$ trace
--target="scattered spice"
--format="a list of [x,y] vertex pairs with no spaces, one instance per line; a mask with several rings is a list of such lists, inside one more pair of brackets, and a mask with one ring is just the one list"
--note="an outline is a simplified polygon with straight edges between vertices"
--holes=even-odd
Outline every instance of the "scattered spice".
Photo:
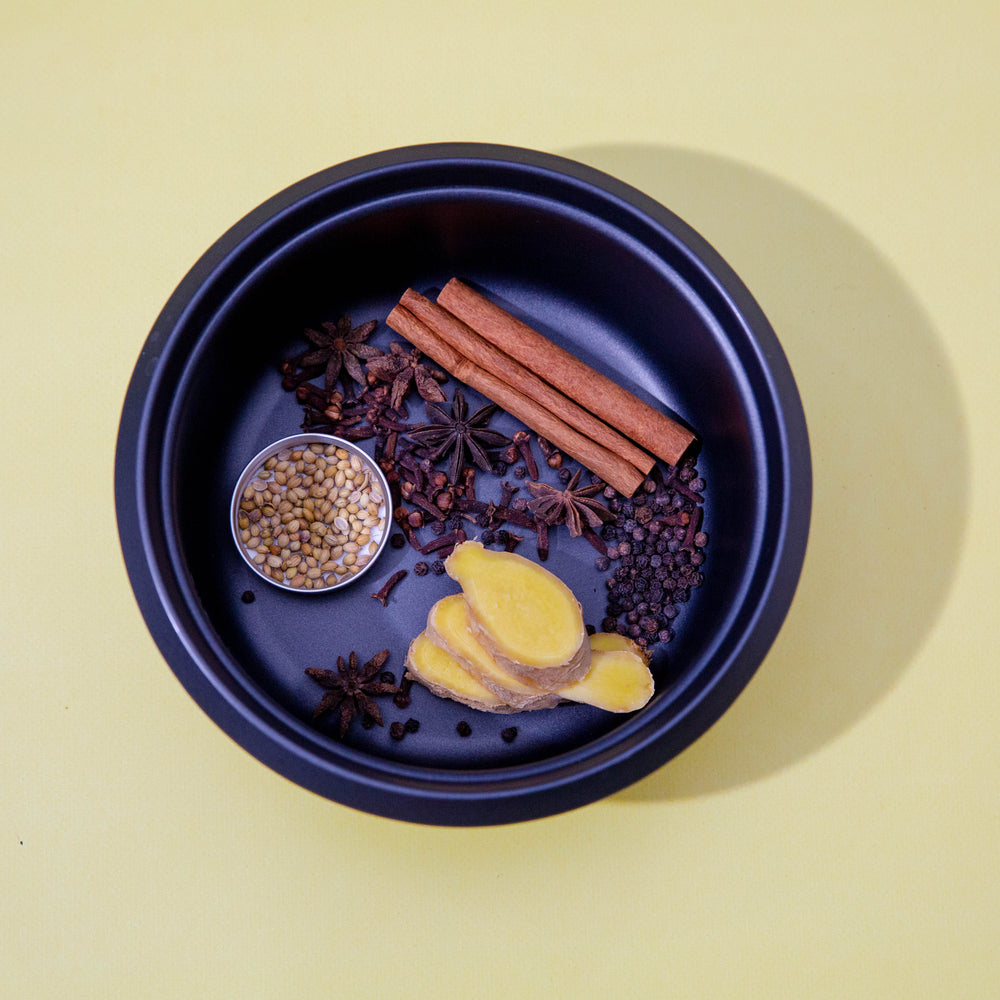
[[516,727],[511,726],[506,728],[501,731],[501,737],[505,743],[511,743],[516,739],[518,731]]
[[412,717],[407,719],[406,723],[403,725],[407,733],[415,733],[419,730],[420,724],[418,720]]
[[560,469],[563,463],[563,456],[547,439],[540,435],[537,438],[539,446],[546,460],[548,467],[554,469]]
[[548,526],[566,524],[572,537],[579,537],[583,532],[585,524],[593,529],[613,520],[615,516],[608,508],[593,498],[601,489],[600,485],[578,486],[583,469],[578,469],[563,491],[542,482],[528,482],[528,488],[535,498],[527,504],[533,514]]
[[463,720],[457,724],[456,729],[459,736],[464,738],[470,736],[472,732],[471,727],[467,721]]
[[393,701],[396,706],[401,709],[407,708],[410,703],[410,693],[413,683],[412,679],[404,675],[399,685],[399,690],[394,696]]
[[255,595],[253,591],[248,589],[244,591],[241,596],[241,599],[244,604],[252,604],[255,600]]
[[406,733],[406,729],[403,723],[395,720],[389,727],[389,734],[392,739],[398,741],[402,740]]
[[313,714],[313,720],[317,721],[324,716],[335,711],[339,712],[338,736],[342,739],[346,734],[352,720],[359,714],[370,716],[379,726],[384,725],[380,709],[374,699],[377,695],[396,694],[401,690],[396,685],[384,682],[378,676],[389,655],[389,650],[385,649],[375,655],[360,668],[358,654],[352,650],[346,662],[342,656],[338,656],[336,670],[309,668],[305,670],[306,675],[318,683],[326,692]]
[[704,561],[708,535],[697,529],[702,523],[701,492],[690,488],[695,479],[704,490],[704,484],[690,460],[685,465],[671,468],[667,476],[648,480],[649,484],[632,498],[605,495],[615,519],[600,530],[603,540],[608,543],[607,558],[619,563],[606,582],[608,597],[602,630],[627,636],[642,647],[672,641],[675,632],[671,626],[693,590],[701,586],[704,578],[699,569]]
[[430,460],[435,463],[450,453],[448,476],[452,483],[457,482],[461,468],[469,459],[482,470],[491,471],[492,461],[487,453],[488,449],[502,447],[508,443],[508,438],[503,434],[488,429],[489,420],[500,408],[494,403],[483,405],[469,417],[467,403],[461,389],[456,389],[450,412],[433,402],[426,402],[425,407],[430,423],[410,431],[410,437],[431,449]]
[[390,592],[399,582],[407,576],[407,570],[401,569],[391,575],[382,587],[377,591],[369,595],[380,602],[383,607],[387,606]]
[[324,322],[321,330],[307,328],[304,335],[314,347],[285,362],[285,366],[304,372],[310,371],[315,374],[306,377],[314,377],[322,371],[326,390],[331,391],[335,389],[339,378],[346,386],[345,374],[362,387],[367,383],[361,361],[376,357],[382,352],[364,342],[373,333],[378,323],[373,319],[353,328],[351,318],[344,316],[335,323]]
[[392,342],[389,353],[370,359],[367,364],[367,369],[376,379],[391,384],[390,406],[401,412],[404,400],[411,387],[415,387],[418,394],[424,401],[444,402],[446,397],[438,384],[447,381],[447,374],[440,369],[421,363],[422,353],[415,348],[408,351],[398,342]]
[[[673,639],[672,623],[693,589],[701,584],[707,533],[701,529],[704,482],[689,457],[679,465],[656,466],[636,480],[608,475],[613,466],[602,465],[608,482],[561,439],[558,448],[539,426],[533,430],[544,462],[536,461],[529,432],[521,429],[508,438],[488,426],[500,407],[492,401],[471,413],[462,385],[456,387],[449,407],[441,387],[449,375],[434,366],[421,341],[411,350],[396,341],[384,352],[363,342],[372,331],[344,320],[310,332],[312,349],[283,363],[283,385],[293,390],[305,409],[305,423],[356,440],[375,437],[377,459],[392,486],[397,505],[392,516],[399,528],[389,543],[399,550],[408,544],[418,553],[413,575],[444,574],[443,559],[467,536],[472,522],[482,543],[513,551],[525,536],[511,532],[511,527],[535,532],[539,560],[549,557],[549,532],[565,524],[570,537],[585,537],[597,552],[594,568],[602,574],[614,569],[606,581],[609,598],[601,630],[617,632],[644,646]],[[428,422],[406,425],[405,398],[413,389],[424,401]],[[509,468],[513,482],[500,481],[499,496],[476,486],[477,468],[502,478]],[[390,590],[407,575],[402,569],[372,596],[386,607]],[[404,679],[393,700],[402,708],[409,704],[409,682]],[[363,389],[359,395],[345,382],[348,399],[337,388],[337,379],[349,376]],[[530,498],[517,497],[517,483],[529,478]],[[427,345],[426,350],[454,376],[456,372]],[[552,483],[540,481],[539,470],[552,469]],[[324,388],[307,381],[323,374]]]
[[532,479],[537,479],[539,474],[537,464],[531,449],[530,436],[526,431],[520,430],[514,433],[511,440],[515,444],[528,472]]
[[[446,549],[450,551],[453,547],[461,542],[466,540],[466,534],[464,530],[460,528],[442,535],[422,545],[419,550],[422,554],[427,555],[433,552],[439,552]],[[442,557],[446,557],[447,553],[443,553]]]

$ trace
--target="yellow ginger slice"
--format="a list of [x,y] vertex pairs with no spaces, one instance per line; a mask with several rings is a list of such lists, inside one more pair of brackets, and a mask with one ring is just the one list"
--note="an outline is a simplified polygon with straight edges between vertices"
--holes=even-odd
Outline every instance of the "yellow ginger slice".
[[434,695],[456,701],[475,709],[497,713],[509,713],[517,711],[473,677],[452,654],[431,640],[425,632],[421,632],[410,644],[405,660],[407,676],[427,687]]
[[434,642],[448,651],[479,682],[507,704],[518,710],[534,710],[553,707],[561,700],[557,694],[546,690],[503,669],[486,648],[472,628],[467,603],[460,593],[441,598],[430,610],[427,621],[426,634]]
[[654,681],[648,667],[648,657],[638,646],[625,637],[612,633],[598,633],[590,637],[591,669],[584,679],[560,688],[559,695],[570,701],[588,704],[606,711],[618,713],[634,712],[646,705],[654,692]]
[[559,578],[536,563],[515,553],[487,550],[478,541],[466,541],[457,546],[445,562],[446,571],[462,588],[469,609],[472,628],[501,668],[550,690],[583,678],[590,668],[590,648],[580,605],[573,593]]

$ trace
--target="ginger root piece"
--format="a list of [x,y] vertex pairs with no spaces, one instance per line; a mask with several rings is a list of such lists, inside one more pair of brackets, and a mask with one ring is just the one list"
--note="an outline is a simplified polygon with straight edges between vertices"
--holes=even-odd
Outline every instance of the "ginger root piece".
[[476,680],[513,709],[523,711],[555,707],[561,700],[558,694],[546,690],[503,669],[496,661],[473,630],[466,601],[460,593],[441,598],[430,610],[427,621],[426,634],[434,643],[448,651]]
[[623,713],[636,711],[646,705],[654,692],[654,681],[648,667],[648,657],[639,647],[623,636],[612,633],[599,633],[590,637],[591,657],[591,669],[583,679],[560,688],[559,694],[567,700],[591,705],[609,712]]
[[421,632],[410,644],[405,660],[407,675],[427,688],[437,696],[457,701],[471,708],[494,713],[509,713],[517,711],[474,678],[451,653],[432,641],[425,632]]
[[590,647],[579,603],[570,589],[556,576],[539,565],[515,553],[487,550],[478,541],[460,543],[445,562],[446,571],[462,588],[469,609],[472,628],[501,668],[548,690],[553,690],[584,677],[590,669]]

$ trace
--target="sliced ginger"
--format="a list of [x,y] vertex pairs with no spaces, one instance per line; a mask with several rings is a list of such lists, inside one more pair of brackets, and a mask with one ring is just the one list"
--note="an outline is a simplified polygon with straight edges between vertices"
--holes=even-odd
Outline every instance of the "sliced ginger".
[[486,688],[507,704],[519,710],[528,710],[552,707],[560,701],[559,696],[513,674],[503,669],[482,642],[479,636],[473,631],[467,603],[460,593],[441,598],[432,608],[428,616],[426,634],[438,645],[449,651],[462,666]]
[[456,547],[445,563],[448,574],[462,586],[463,592],[440,599],[429,612],[426,629],[412,641],[406,659],[407,674],[436,694],[482,711],[508,713],[548,708],[565,701],[582,703],[620,714],[639,710],[651,699],[655,687],[645,652],[628,638],[610,632],[587,636],[579,603],[569,588],[548,570],[514,553],[487,550],[479,542],[465,542]]
[[445,562],[447,573],[461,585],[469,610],[471,626],[500,668],[550,690],[583,678],[590,668],[590,648],[580,605],[573,593],[559,578],[539,565],[515,553],[487,550],[480,542],[468,541],[457,546]]
[[591,657],[591,669],[583,679],[563,687],[557,692],[566,700],[588,704],[606,711],[620,713],[636,711],[644,706],[653,695],[654,681],[648,667],[648,658],[638,646],[625,637],[612,633],[599,633],[590,637]]
[[405,663],[408,675],[419,682],[440,697],[452,699],[473,708],[498,713],[518,711],[474,678],[451,653],[432,641],[425,632],[421,632],[411,643],[407,653]]

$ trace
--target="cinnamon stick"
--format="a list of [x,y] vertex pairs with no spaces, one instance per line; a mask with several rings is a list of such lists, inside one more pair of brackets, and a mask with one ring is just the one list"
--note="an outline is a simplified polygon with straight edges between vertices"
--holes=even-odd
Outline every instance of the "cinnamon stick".
[[580,433],[534,400],[513,388],[463,355],[405,307],[397,304],[386,319],[386,324],[456,378],[480,392],[534,431],[544,436],[625,496],[632,496],[646,478],[637,468],[618,455]]
[[648,474],[655,463],[655,459],[601,420],[550,385],[528,368],[499,349],[441,306],[421,295],[411,288],[402,293],[400,304],[476,365],[501,379],[517,391],[532,398],[560,419],[635,466],[644,474]]
[[506,354],[541,373],[547,382],[611,425],[643,448],[672,465],[676,465],[695,438],[694,434],[613,381],[595,370],[456,278],[452,278],[438,295],[438,303]]

